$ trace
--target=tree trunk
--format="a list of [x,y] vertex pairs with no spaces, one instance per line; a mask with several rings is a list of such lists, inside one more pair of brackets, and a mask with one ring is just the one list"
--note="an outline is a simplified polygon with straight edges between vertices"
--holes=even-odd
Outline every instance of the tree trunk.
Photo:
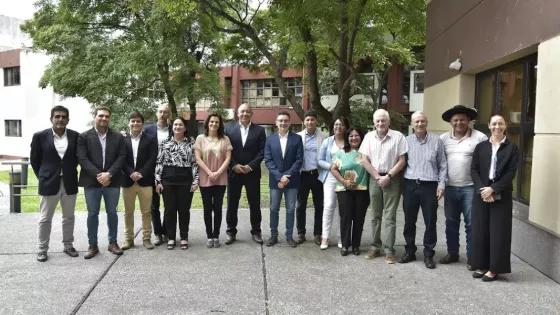
[[175,119],[178,115],[176,102],[174,96],[174,92],[171,87],[170,78],[169,66],[167,62],[166,63],[158,65],[158,69],[164,89],[168,103],[168,105],[171,111],[171,119]]
[[189,100],[188,106],[189,104],[190,116],[188,128],[188,134],[191,136],[196,138],[198,135],[198,123],[196,117],[197,116],[196,109],[196,102],[190,102]]
[[338,67],[338,101],[334,111],[333,119],[342,116],[348,117],[350,110],[349,104],[350,92],[350,84],[347,82],[350,76],[351,71],[348,67],[351,61],[347,64],[345,63],[348,59],[348,48],[349,39],[348,34],[349,22],[347,4],[347,0],[340,0],[340,11],[339,24],[340,32],[339,36]]

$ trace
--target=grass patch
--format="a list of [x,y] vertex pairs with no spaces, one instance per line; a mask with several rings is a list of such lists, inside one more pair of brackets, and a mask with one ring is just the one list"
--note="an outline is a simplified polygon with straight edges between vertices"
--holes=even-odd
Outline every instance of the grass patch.
[[[31,167],[29,167],[28,182],[28,187],[21,190],[21,194],[26,195],[21,197],[21,208],[23,213],[39,212],[39,202],[40,202],[37,185],[38,185],[38,180]],[[261,208],[269,208],[269,189],[268,187],[269,173],[264,163],[261,166],[262,175],[261,180]],[[76,206],[76,211],[87,211],[85,199],[83,192],[83,188],[80,187],[77,199]],[[191,208],[194,209],[203,209],[203,205],[200,190],[197,190],[194,195]],[[0,182],[8,184],[9,182],[9,171],[0,171]],[[242,195],[239,206],[241,208],[248,208],[249,206],[246,198],[245,189],[243,189]],[[123,198],[119,198],[118,210],[124,210]],[[224,200],[224,208],[227,204],[227,191]],[[313,201],[309,197],[308,201],[308,205],[311,206]],[[101,210],[105,210],[103,202],[101,204]],[[136,203],[136,208],[139,209],[138,199]],[[56,209],[60,211],[60,204]],[[161,204],[163,209],[163,198]]]

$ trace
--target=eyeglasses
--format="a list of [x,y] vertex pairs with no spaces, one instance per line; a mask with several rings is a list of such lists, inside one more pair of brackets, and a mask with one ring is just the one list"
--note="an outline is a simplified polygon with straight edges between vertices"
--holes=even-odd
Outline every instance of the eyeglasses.
[[347,127],[343,124],[339,123],[335,123],[334,126],[335,127]]

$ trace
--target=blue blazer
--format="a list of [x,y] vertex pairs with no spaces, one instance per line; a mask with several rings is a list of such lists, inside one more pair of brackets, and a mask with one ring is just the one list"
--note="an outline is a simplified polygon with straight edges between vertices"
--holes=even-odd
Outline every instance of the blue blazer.
[[267,137],[265,145],[264,156],[265,163],[269,171],[269,187],[272,189],[278,189],[278,183],[283,175],[290,175],[290,181],[285,189],[299,188],[300,184],[300,172],[303,162],[303,145],[301,137],[295,133],[289,132],[284,159],[282,156],[279,133],[275,133]]
[[318,179],[323,183],[325,183],[327,177],[330,172],[330,168],[332,164],[331,154],[331,150],[334,143],[334,136],[331,136],[325,139],[324,139],[322,143],[319,151],[318,162],[318,167],[324,170],[321,172]]

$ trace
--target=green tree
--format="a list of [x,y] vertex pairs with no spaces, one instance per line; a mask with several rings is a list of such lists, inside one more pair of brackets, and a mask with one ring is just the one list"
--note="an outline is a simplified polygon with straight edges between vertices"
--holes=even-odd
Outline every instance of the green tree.
[[[228,35],[230,42],[230,60],[244,64],[260,65],[260,68],[268,70],[283,93],[299,116],[303,118],[303,108],[293,92],[287,88],[282,77],[282,72],[289,67],[305,67],[305,81],[312,106],[328,125],[333,119],[341,115],[348,116],[350,112],[350,98],[353,94],[353,87],[361,69],[358,60],[367,57],[372,58],[373,72],[383,72],[391,61],[398,61],[406,64],[415,63],[410,47],[417,45],[423,45],[425,40],[425,14],[426,6],[424,0],[273,0],[269,1],[235,0],[160,0],[172,11],[179,15],[186,14],[187,3],[197,3],[211,20],[217,30]],[[327,110],[321,102],[321,91],[319,74],[323,68],[336,69],[337,76],[335,84],[338,96],[338,103],[332,111]],[[263,9],[264,3],[268,3],[268,7]]]
[[187,102],[191,111],[191,123],[196,126],[196,102],[203,98],[219,99],[220,91],[216,65],[220,60],[222,37],[213,34],[209,18],[193,9],[181,19],[174,19],[157,1],[109,0],[100,0],[92,2],[87,0],[42,0],[36,3],[37,10],[33,18],[21,27],[33,39],[34,49],[44,51],[53,58],[40,81],[41,86],[51,85],[55,92],[65,97],[81,96],[95,106],[100,105],[108,106],[123,120],[130,111],[136,109],[150,114],[159,103],[169,103],[173,117],[177,116],[177,105],[181,102]]

